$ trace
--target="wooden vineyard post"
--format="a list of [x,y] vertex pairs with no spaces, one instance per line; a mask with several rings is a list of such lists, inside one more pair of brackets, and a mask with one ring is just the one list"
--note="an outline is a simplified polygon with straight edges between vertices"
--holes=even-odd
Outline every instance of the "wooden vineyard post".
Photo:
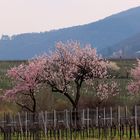
[[82,113],[82,127],[86,126],[85,125],[85,110],[83,108]]
[[112,140],[112,133],[113,125],[111,124],[113,124],[112,111],[112,107],[110,107],[110,136]]
[[41,113],[42,119],[44,126],[44,133],[46,138],[47,130],[47,125],[46,127],[47,123],[47,112],[46,110],[44,114],[43,111]]
[[45,120],[44,124],[45,130],[45,138],[47,136],[47,132],[48,120],[48,113],[49,112],[45,111]]
[[89,108],[87,108],[87,137],[89,137],[89,122],[90,124],[89,120],[90,122],[89,113]]
[[89,108],[87,108],[87,129],[89,129],[89,118],[90,120],[89,115]]
[[23,131],[21,119],[20,113],[18,112],[19,123],[20,127],[21,135],[22,140],[23,140]]
[[104,130],[104,135],[107,140],[107,131],[106,118],[106,108],[104,106],[103,111],[103,122],[104,128],[103,126]]
[[96,109],[96,127],[98,130],[97,136],[99,140],[100,138],[100,131],[99,118],[99,110],[97,106]]
[[128,136],[128,124],[127,120],[128,114],[127,115],[128,110],[126,105],[125,107],[125,125],[126,133],[125,131],[127,138]]
[[53,114],[53,126],[55,130],[56,127],[56,111],[54,109]]
[[76,133],[77,129],[77,111],[78,110],[74,109],[74,140],[76,140],[76,135],[77,137]]
[[96,107],[96,125],[98,128],[99,119],[98,121],[99,117],[98,119],[99,116],[98,111],[98,107]]
[[121,118],[120,113],[120,106],[118,106],[118,122],[119,130],[120,140],[122,139],[121,132],[121,127],[120,116]]
[[65,118],[66,124],[66,128],[69,128],[69,119],[68,114],[68,110],[66,108],[65,113]]
[[70,128],[69,124],[70,122],[69,118],[70,118],[68,115],[68,110],[66,108],[65,113],[65,130],[66,140],[68,139],[68,129]]
[[105,106],[103,110],[103,115],[104,125],[105,127],[106,119],[106,115]]
[[110,124],[112,128],[113,121],[113,117],[111,116],[113,116],[112,113],[112,107],[110,107]]
[[137,106],[135,104],[135,138],[136,140],[137,132]]
[[72,135],[73,129],[72,125],[73,126],[72,113],[71,109],[70,112],[70,140],[72,140]]
[[27,120],[28,122],[27,113],[26,111],[25,113],[25,135],[27,139],[27,134],[28,132],[27,128],[28,130],[28,125],[27,127],[28,123]]

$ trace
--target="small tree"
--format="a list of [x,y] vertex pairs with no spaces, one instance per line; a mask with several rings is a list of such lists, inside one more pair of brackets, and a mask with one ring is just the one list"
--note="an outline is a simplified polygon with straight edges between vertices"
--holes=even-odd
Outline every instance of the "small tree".
[[[36,100],[35,95],[39,93],[38,91],[41,86],[42,79],[41,76],[43,69],[44,59],[42,59],[38,58],[30,61],[26,64],[22,64],[17,67],[11,68],[7,73],[8,77],[12,79],[13,85],[14,85],[12,89],[6,90],[5,94],[3,95],[3,99],[8,100],[14,102],[18,105],[23,109],[27,109],[25,110],[32,112],[34,115],[36,111]],[[29,99],[29,103],[28,101]]]
[[83,84],[87,86],[90,85],[94,86],[93,84],[96,79],[101,79],[106,77],[107,75],[108,63],[98,55],[97,56],[96,50],[89,45],[87,45],[84,47],[80,46],[80,43],[76,42],[72,42],[64,43],[60,42],[56,44],[56,50],[50,55],[46,55],[46,63],[43,75],[44,75],[47,84],[51,87],[53,92],[57,92],[63,94],[71,103],[73,107],[73,110],[78,110],[78,104],[81,93],[81,91]]
[[137,60],[138,65],[136,67],[132,69],[131,70],[131,75],[133,79],[128,85],[127,87],[130,93],[136,94],[135,95],[140,93],[140,60]]

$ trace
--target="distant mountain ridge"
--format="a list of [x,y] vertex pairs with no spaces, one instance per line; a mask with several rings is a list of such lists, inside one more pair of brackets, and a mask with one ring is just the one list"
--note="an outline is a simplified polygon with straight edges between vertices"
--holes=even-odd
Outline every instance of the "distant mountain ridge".
[[119,57],[119,56],[123,58],[135,58],[133,57],[138,58],[140,58],[140,33],[139,33],[135,35],[116,44],[117,45],[114,45],[102,50],[103,52],[104,50],[104,54],[109,53],[106,51],[108,50],[110,51],[109,54],[113,54],[109,57]]
[[92,45],[92,46],[97,48],[98,52],[108,57],[108,56],[112,56],[113,51],[117,51],[120,49],[117,49],[116,44],[117,44],[132,37],[137,34],[140,33],[140,7],[137,7],[114,15],[113,15],[101,20],[89,24],[72,27],[46,32],[36,33],[28,33],[16,35],[14,35],[11,37],[4,35],[0,40],[0,60],[18,60],[29,59],[44,52],[53,51],[55,43],[59,41],[63,41],[64,42],[68,40],[77,40],[81,42],[81,44],[85,44],[87,43]]

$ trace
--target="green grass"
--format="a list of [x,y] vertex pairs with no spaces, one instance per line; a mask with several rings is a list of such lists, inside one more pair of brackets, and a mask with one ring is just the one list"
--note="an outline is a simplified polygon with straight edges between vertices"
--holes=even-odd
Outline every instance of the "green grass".
[[[103,130],[100,131],[100,135],[99,137],[98,129],[94,129],[94,135],[89,131],[93,131],[92,130],[88,131],[89,130],[81,131],[70,131],[68,128],[67,132],[63,130],[59,130],[59,134],[58,131],[51,131],[51,134],[49,130],[47,136],[46,134],[45,136],[43,131],[37,131],[33,133],[31,133],[29,132],[24,134],[20,133],[12,133],[8,136],[10,136],[12,140],[17,140],[17,137],[20,140],[35,140],[33,139],[39,140],[100,140],[98,139],[103,140],[110,140],[108,139],[115,140],[120,140],[118,139],[125,140],[129,140],[130,138],[130,134],[128,129],[128,132],[126,136],[126,132],[123,136],[120,137],[119,131],[117,131],[116,136],[111,136],[110,131],[111,130],[109,130],[107,135],[105,137]],[[138,132],[135,139],[134,134],[132,135],[131,140],[139,140],[139,137]],[[0,140],[3,140],[4,138],[4,134],[1,134],[0,136]],[[39,138],[40,136],[40,139]]]
[[11,87],[11,83],[10,79],[6,76],[7,70],[15,66],[17,66],[24,62],[25,61],[0,61],[0,89],[6,89],[10,87]]

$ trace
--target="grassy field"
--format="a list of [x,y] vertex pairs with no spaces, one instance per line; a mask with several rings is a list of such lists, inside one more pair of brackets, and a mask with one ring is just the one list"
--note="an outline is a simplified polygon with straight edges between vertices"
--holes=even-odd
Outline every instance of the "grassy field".
[[10,88],[11,82],[6,75],[7,70],[15,66],[17,66],[24,62],[25,61],[0,61],[0,89],[7,89],[9,86]]
[[[9,87],[10,86],[10,82],[7,76],[6,75],[7,70],[15,66],[21,65],[19,64],[26,62],[24,61],[0,61],[0,87],[1,89],[5,89]],[[130,76],[129,74],[127,78],[127,71],[129,72],[130,69],[136,65],[136,60],[132,59],[125,60],[121,59],[116,59],[118,60],[109,60],[115,62],[120,68],[120,69],[117,73],[117,79],[124,80],[122,79],[129,80]],[[122,83],[123,85],[123,82]]]

